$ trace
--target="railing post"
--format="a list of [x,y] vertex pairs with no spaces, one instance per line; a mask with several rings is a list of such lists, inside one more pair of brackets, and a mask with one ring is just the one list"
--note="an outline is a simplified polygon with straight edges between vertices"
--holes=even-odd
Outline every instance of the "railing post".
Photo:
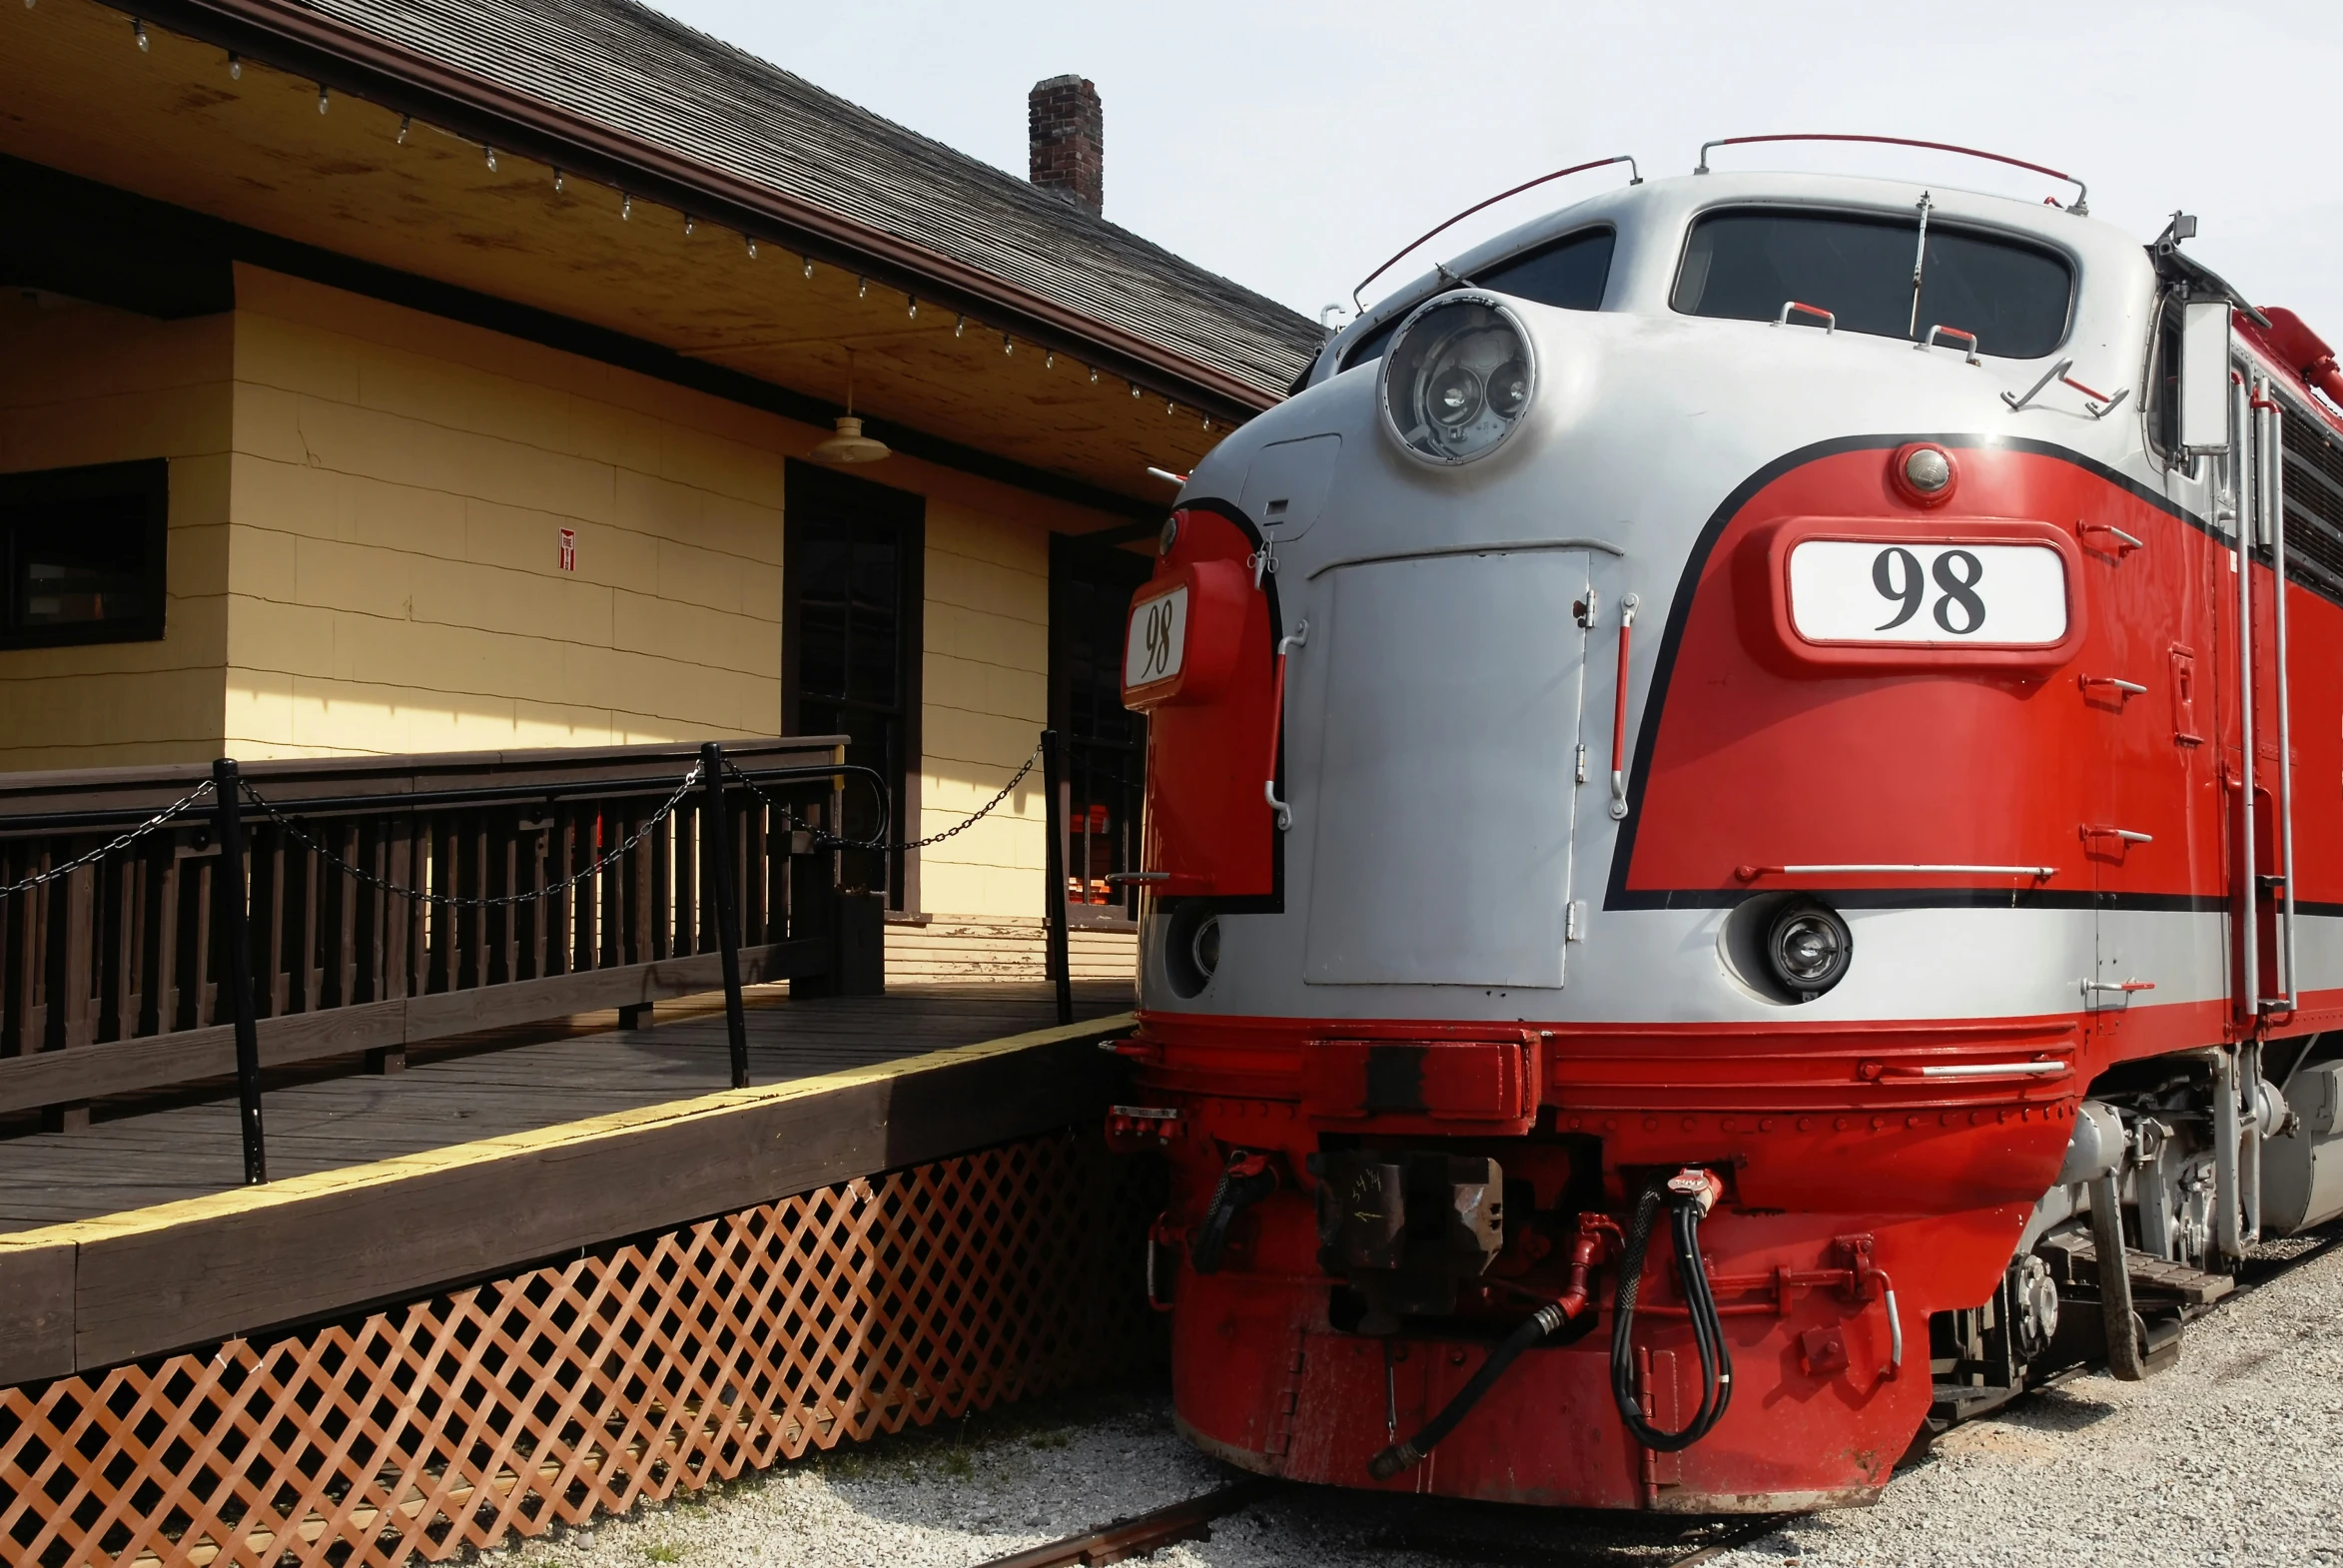
[[711,861],[708,885],[716,901],[732,1088],[749,1088],[747,1045],[738,953],[740,942],[739,918],[729,819],[724,787],[724,760],[719,742],[703,743],[701,758],[706,819],[700,836]]
[[217,836],[221,860],[215,880],[215,919],[219,922],[226,947],[228,985],[234,1020],[239,1106],[246,1184],[264,1184],[267,1178],[249,913],[249,887],[240,810],[240,776],[237,762],[231,758],[216,759],[213,771]]
[[1065,810],[1061,795],[1061,773],[1057,731],[1045,728],[1041,736],[1046,804],[1046,873],[1048,884],[1045,906],[1046,932],[1046,970],[1055,983],[1057,1018],[1061,1026],[1073,1023],[1073,1015],[1067,922],[1067,893],[1064,863]]

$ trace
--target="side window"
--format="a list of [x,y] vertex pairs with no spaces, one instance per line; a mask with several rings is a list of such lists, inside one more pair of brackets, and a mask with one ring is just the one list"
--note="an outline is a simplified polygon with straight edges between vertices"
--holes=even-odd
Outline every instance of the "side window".
[[1363,337],[1346,351],[1342,361],[1342,369],[1347,370],[1375,361],[1382,356],[1397,328],[1409,313],[1401,312],[1383,323]]
[[168,462],[153,460],[0,475],[0,649],[160,639],[165,629]]
[[2149,364],[2144,382],[2148,393],[2147,432],[2158,453],[2169,460],[2179,448],[2179,376],[2183,312],[2176,297],[2167,295],[2160,309],[2150,348]]

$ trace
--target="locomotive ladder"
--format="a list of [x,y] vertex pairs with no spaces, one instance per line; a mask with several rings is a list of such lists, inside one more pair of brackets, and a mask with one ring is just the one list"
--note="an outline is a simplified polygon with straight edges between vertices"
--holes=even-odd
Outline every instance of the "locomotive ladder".
[[[2238,873],[2233,891],[2241,946],[2236,996],[2239,1016],[2249,1024],[2268,1011],[2293,1011],[2298,1003],[2294,874],[2293,783],[2288,675],[2287,570],[2281,412],[2268,378],[2237,376],[2233,383],[2235,439],[2229,464],[2238,532],[2238,614],[2237,654],[2240,724]],[[2256,676],[2252,574],[2254,546],[2268,546],[2273,582],[2271,629],[2274,675],[2273,706],[2277,730],[2276,865],[2266,874],[2259,865],[2254,816],[2257,766],[2254,715]],[[2265,882],[2276,895],[2276,995],[2262,994],[2259,903]]]

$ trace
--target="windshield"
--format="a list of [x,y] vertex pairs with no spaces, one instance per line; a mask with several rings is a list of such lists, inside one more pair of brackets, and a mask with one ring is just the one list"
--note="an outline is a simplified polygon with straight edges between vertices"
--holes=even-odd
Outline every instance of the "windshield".
[[[1789,303],[1831,312],[1840,330],[1917,341],[1938,325],[1974,335],[1976,352],[1989,357],[2031,359],[2050,354],[2064,338],[2072,293],[2072,269],[2055,253],[2009,238],[1931,222],[1922,256],[1920,216],[1904,219],[1774,210],[1739,210],[1705,214],[1694,225],[1671,304],[1679,313],[1712,318],[1775,322]],[[1821,326],[1821,319],[1801,312],[1791,315],[1793,325]],[[1915,259],[1920,261],[1920,288],[1915,293]]]
[[[1468,281],[1480,289],[1562,309],[1593,311],[1601,309],[1616,241],[1615,231],[1607,227],[1581,231],[1476,270]],[[1395,330],[1411,313],[1402,310],[1359,340],[1345,354],[1341,365],[1345,370],[1374,361],[1384,353]]]

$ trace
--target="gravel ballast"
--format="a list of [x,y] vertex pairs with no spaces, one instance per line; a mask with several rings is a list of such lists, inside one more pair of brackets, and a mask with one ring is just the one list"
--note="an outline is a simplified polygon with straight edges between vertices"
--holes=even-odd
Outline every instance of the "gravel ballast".
[[[1898,1475],[1878,1507],[1804,1517],[1709,1560],[1733,1568],[2073,1563],[2157,1565],[2323,1564],[2343,1568],[2343,1266],[2339,1247],[2227,1303],[2188,1330],[2180,1364],[2138,1385],[2084,1376],[1952,1431]],[[1160,1386],[1049,1399],[780,1468],[713,1492],[484,1555],[513,1568],[964,1568],[1211,1490],[1237,1477],[1179,1440]],[[1556,1512],[1295,1487],[1150,1559],[1164,1568],[1291,1568],[1320,1564],[1661,1564],[1746,1534],[1748,1523]]]

